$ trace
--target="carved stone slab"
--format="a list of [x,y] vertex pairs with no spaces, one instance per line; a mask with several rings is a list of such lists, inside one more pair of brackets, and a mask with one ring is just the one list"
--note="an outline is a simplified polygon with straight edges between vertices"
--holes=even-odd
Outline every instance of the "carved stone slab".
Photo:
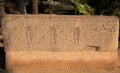
[[[49,72],[55,73],[59,71],[62,73],[66,72],[70,73],[71,72],[80,73],[82,67],[83,68],[95,68],[100,69],[102,68],[111,70],[117,66],[118,56],[117,50],[118,46],[118,36],[119,22],[118,18],[117,18],[113,16],[77,16],[57,15],[6,15],[6,16],[2,18],[2,30],[4,42],[4,44],[6,51],[6,69],[11,70],[15,73],[19,73],[19,71],[23,71],[23,73],[28,73],[32,72],[37,73],[51,73]],[[79,72],[74,72],[77,71]]]
[[7,50],[18,51],[24,51],[22,50],[29,51],[38,51],[36,50],[43,51],[71,51],[90,50],[102,51],[105,50],[116,50],[118,47],[118,37],[119,21],[117,17],[111,16],[77,16],[59,15],[6,15],[2,20],[2,26],[5,49]]

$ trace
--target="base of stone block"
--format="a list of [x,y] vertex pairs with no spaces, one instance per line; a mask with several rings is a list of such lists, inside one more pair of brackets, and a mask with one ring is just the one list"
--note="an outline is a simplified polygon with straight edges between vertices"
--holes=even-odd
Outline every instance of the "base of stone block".
[[66,69],[60,70],[61,69],[56,70],[52,69],[50,70],[43,69],[45,70],[37,69],[29,68],[31,69],[18,69],[7,72],[10,73],[120,73],[120,70],[118,68],[109,70],[101,69],[94,69],[96,68],[92,69],[94,68],[90,69],[80,69],[82,68],[78,69],[68,69],[64,70]]
[[[6,54],[6,68],[9,70],[15,70],[19,69],[21,70],[23,69],[27,70],[31,69],[35,70],[37,69],[42,71],[46,70],[44,71],[55,70],[69,70],[69,69],[75,70],[79,69],[78,70],[82,68],[94,68],[111,69],[116,68],[118,61],[118,55],[117,51],[103,51],[105,52],[101,51],[102,52],[94,51],[87,51],[71,52],[49,52],[33,51],[7,51]],[[36,71],[35,73],[37,73]]]

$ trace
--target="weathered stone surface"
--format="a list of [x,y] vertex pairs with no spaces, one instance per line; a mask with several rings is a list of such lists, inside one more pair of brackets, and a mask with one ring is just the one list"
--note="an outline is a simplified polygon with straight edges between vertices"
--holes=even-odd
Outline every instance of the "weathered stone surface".
[[116,50],[118,47],[118,37],[119,21],[117,17],[111,16],[78,16],[52,15],[7,15],[3,18],[2,23],[2,25],[4,42],[6,50],[19,51],[27,50],[31,51],[35,50],[34,51],[38,50],[41,51],[71,51],[90,50],[102,51],[109,50]]
[[[45,71],[51,70],[53,71],[71,69],[71,71],[78,70],[81,68],[103,68],[108,69],[115,68],[117,64],[118,58],[117,47],[118,49],[118,36],[119,22],[117,18],[112,16],[111,17],[107,16],[75,16],[55,15],[6,15],[2,20],[2,30],[5,48],[6,50],[6,66],[8,70],[20,70],[24,69],[29,70],[33,70],[31,69],[38,71],[34,73],[38,73],[40,69],[42,71],[47,70]],[[48,73],[50,72],[45,72]]]

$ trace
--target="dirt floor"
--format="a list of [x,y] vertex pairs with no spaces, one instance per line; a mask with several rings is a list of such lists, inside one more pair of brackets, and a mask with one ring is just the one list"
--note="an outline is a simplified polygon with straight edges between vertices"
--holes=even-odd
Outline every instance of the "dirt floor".
[[119,52],[119,62],[115,69],[80,69],[82,68],[78,69],[68,69],[70,68],[63,70],[64,69],[60,70],[51,70],[47,69],[49,70],[44,69],[40,70],[42,69],[35,68],[27,69],[23,69],[19,70],[9,71],[9,73],[120,73],[120,50],[118,50]]
[[53,70],[45,70],[45,69],[41,71],[41,70],[34,68],[36,69],[30,68],[32,69],[26,69],[11,71],[2,71],[0,68],[0,73],[120,73],[120,50],[118,50],[119,54],[118,52],[119,58],[119,62],[115,69],[81,69],[77,70],[79,69],[75,70],[77,69],[72,70],[68,68],[69,69],[63,70],[55,70],[57,71]]

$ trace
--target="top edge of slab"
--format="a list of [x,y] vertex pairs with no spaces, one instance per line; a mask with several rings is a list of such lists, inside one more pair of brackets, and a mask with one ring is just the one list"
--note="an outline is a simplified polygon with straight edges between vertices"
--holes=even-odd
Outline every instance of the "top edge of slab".
[[109,18],[110,17],[118,19],[120,19],[116,16],[112,16],[100,15],[63,15],[51,14],[7,14],[4,16],[50,16],[55,17],[59,16],[60,17],[65,17],[63,16],[68,17],[104,17]]

